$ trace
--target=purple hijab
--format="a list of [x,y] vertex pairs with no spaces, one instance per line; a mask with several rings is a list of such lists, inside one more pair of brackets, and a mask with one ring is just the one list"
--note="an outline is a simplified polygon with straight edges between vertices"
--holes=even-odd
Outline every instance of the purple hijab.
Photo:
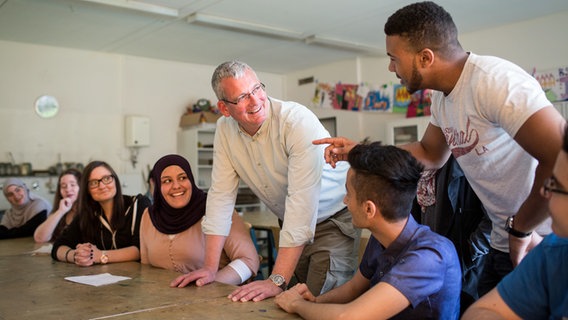
[[[149,214],[152,222],[158,231],[165,234],[175,234],[186,230],[199,221],[205,214],[206,199],[207,194],[196,186],[189,162],[180,155],[172,154],[163,157],[156,162],[152,170],[151,178],[154,180],[155,185],[153,197],[155,202],[149,207]],[[174,208],[170,206],[164,198],[161,192],[161,176],[164,169],[172,165],[176,165],[182,168],[186,173],[192,185],[192,194],[189,202],[184,208]]]

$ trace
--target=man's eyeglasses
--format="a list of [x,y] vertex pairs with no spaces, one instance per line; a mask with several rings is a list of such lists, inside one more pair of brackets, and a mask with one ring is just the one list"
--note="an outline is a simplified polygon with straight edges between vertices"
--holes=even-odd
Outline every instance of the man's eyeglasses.
[[90,189],[94,189],[98,187],[101,182],[105,185],[107,185],[113,182],[114,180],[114,176],[110,175],[105,175],[107,176],[104,176],[100,179],[89,180],[88,182],[88,186]]
[[557,183],[555,178],[553,177],[549,177],[551,178],[546,179],[544,183],[543,187],[545,194],[554,193],[562,194],[564,195],[568,195],[568,191],[560,189],[557,188]]
[[241,103],[246,100],[246,101],[250,101],[251,96],[256,96],[256,94],[260,91],[258,90],[263,90],[264,92],[265,86],[263,83],[259,83],[252,89],[250,93],[246,93],[239,96],[236,100],[237,101],[231,101],[224,99],[220,99],[221,101],[232,104],[237,105]]

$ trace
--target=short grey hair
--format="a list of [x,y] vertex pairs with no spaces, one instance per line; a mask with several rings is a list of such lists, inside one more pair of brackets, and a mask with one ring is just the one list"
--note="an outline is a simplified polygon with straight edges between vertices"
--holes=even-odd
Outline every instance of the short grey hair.
[[250,71],[257,77],[255,72],[250,66],[245,63],[240,61],[232,60],[233,61],[228,61],[221,64],[216,68],[212,76],[211,82],[212,88],[215,94],[219,100],[225,99],[224,91],[221,87],[221,80],[225,78],[233,78],[237,79],[242,78],[246,71]]

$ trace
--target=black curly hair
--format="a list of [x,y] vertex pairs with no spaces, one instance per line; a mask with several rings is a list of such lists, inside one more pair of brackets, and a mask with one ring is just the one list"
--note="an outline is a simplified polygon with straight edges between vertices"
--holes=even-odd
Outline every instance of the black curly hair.
[[416,3],[403,7],[389,17],[384,27],[384,31],[387,36],[399,36],[407,39],[410,46],[417,52],[425,48],[429,48],[441,55],[448,55],[456,49],[462,49],[458,39],[458,30],[450,14],[442,7],[430,1]]

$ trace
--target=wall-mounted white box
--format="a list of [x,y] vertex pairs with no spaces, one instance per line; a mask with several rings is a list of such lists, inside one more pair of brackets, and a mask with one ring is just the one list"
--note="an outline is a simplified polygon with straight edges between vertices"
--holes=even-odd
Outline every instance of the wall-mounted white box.
[[126,116],[125,121],[125,143],[127,147],[141,147],[150,145],[150,120],[148,117],[138,116]]

